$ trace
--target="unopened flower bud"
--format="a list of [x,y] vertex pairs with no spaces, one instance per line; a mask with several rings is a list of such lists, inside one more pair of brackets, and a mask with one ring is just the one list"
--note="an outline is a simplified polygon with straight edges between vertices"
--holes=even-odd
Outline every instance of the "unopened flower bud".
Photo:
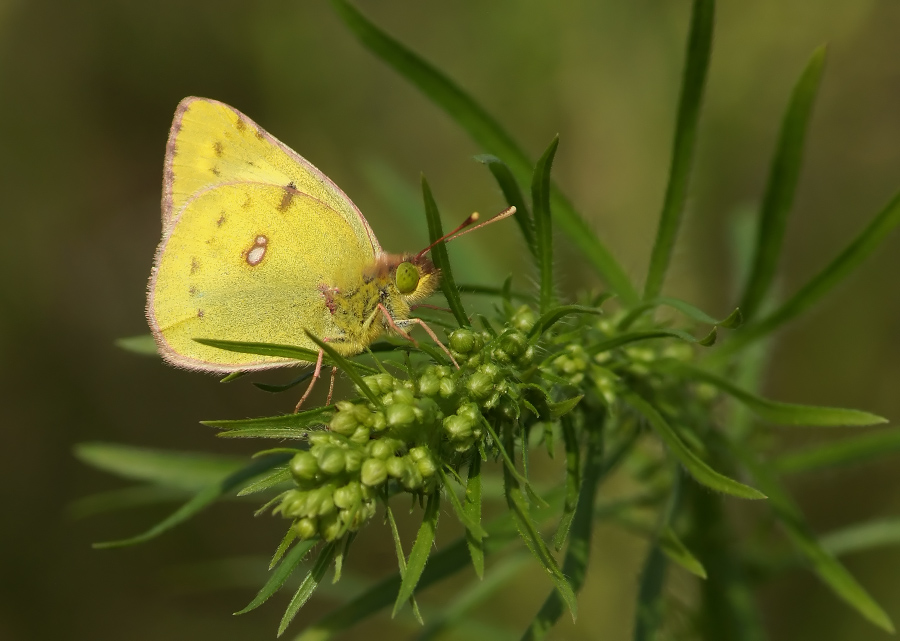
[[356,482],[351,482],[344,486],[338,488],[334,491],[333,498],[334,503],[338,508],[347,509],[357,504],[362,500],[359,484]]
[[416,465],[419,472],[423,478],[428,478],[434,475],[437,471],[437,467],[435,462],[429,455],[416,461]]
[[472,422],[466,418],[458,415],[452,415],[447,417],[443,421],[443,425],[444,429],[453,440],[463,439],[469,437],[472,432]]
[[373,393],[380,396],[393,390],[394,386],[394,381],[393,377],[385,373],[380,373],[364,377],[363,380]]
[[366,427],[361,425],[355,430],[353,434],[349,437],[352,442],[359,444],[363,444],[367,443],[370,439],[370,429]]
[[291,474],[299,481],[310,481],[314,479],[319,470],[318,464],[314,455],[307,451],[298,452],[291,460],[290,467]]
[[493,381],[490,376],[480,371],[475,371],[466,382],[466,387],[470,394],[477,399],[482,399],[486,398],[491,394],[493,387]]
[[433,375],[424,375],[418,379],[418,390],[420,395],[427,396],[433,396],[439,392],[441,379]]
[[371,458],[364,461],[361,468],[360,477],[361,482],[367,486],[372,487],[378,486],[385,482],[387,475],[387,470],[385,462],[381,459]]
[[296,520],[293,525],[293,529],[298,538],[302,540],[308,540],[313,538],[318,534],[317,521],[316,517],[307,517]]
[[517,309],[511,320],[511,324],[518,330],[526,333],[531,330],[535,323],[537,318],[533,310],[526,305],[523,305]]
[[411,404],[395,404],[386,407],[385,412],[386,420],[389,427],[402,427],[416,422],[416,414],[414,408]]
[[363,451],[358,449],[351,449],[344,452],[345,456],[345,469],[349,472],[356,472],[360,470],[364,457]]
[[323,448],[318,452],[318,461],[320,469],[326,474],[330,476],[336,475],[344,471],[345,465],[345,457],[344,452],[341,448],[332,446]]
[[334,416],[329,423],[329,427],[333,432],[347,436],[351,435],[356,429],[358,425],[358,421],[353,411],[338,411]]
[[439,383],[439,387],[438,394],[443,398],[448,398],[454,395],[456,391],[456,385],[455,381],[451,378],[442,378]]
[[337,538],[341,533],[343,529],[343,524],[337,511],[319,519],[319,532],[323,539],[327,541],[331,541]]

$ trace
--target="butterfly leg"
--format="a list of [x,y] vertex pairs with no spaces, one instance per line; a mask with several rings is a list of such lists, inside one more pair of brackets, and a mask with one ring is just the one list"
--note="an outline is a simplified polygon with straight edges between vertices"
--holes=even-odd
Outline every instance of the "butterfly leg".
[[[404,319],[404,324],[410,324],[415,323],[421,325],[433,340],[447,355],[455,367],[459,370],[459,366],[448,349],[438,338],[428,325],[420,319],[416,318]],[[415,339],[411,336],[402,328],[397,323],[391,316],[387,309],[383,305],[379,303],[378,308],[383,314],[391,328],[400,335],[410,341],[417,346]]]
[[[312,379],[306,390],[296,406],[294,412],[297,413],[310,394],[315,384],[320,377],[324,354],[324,350],[320,349],[318,355],[313,374]],[[332,376],[332,385],[334,380]],[[330,391],[329,393],[329,401],[330,399]]]
[[334,367],[333,365],[331,373],[329,389],[326,401],[326,405],[330,405],[331,403],[335,381],[336,376],[338,369],[335,365]]

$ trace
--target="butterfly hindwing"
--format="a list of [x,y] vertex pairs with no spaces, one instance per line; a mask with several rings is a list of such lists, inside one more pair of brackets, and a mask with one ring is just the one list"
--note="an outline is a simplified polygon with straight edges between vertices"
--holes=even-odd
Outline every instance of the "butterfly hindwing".
[[358,273],[376,257],[370,244],[363,244],[342,215],[318,200],[290,188],[250,182],[239,182],[211,187],[188,199],[173,225],[167,231],[159,248],[151,280],[147,313],[162,355],[171,363],[185,368],[221,372],[269,368],[292,363],[283,359],[227,351],[195,343],[194,337],[296,345],[317,350],[304,334],[305,328],[325,339],[339,335],[321,290],[347,272]]

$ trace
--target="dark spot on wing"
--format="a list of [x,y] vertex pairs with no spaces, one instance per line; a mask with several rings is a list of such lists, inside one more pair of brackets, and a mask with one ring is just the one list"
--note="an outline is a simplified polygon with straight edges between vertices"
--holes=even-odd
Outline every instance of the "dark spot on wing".
[[197,316],[197,318],[202,319],[204,318],[204,312],[202,309],[198,309]]
[[212,174],[218,177],[219,175],[220,177],[220,171],[217,166],[213,166],[210,170]]
[[222,211],[220,216],[216,222],[217,227],[221,227],[224,223],[226,220],[226,216],[224,211]]
[[290,206],[296,191],[290,187],[285,187],[283,195],[281,202],[278,207],[279,211],[285,212]]
[[236,121],[235,126],[238,131],[242,132],[244,131],[246,127],[246,123],[244,122],[242,118],[238,117]]
[[200,268],[200,263],[197,258],[193,257],[191,260],[190,274],[195,274]]
[[265,135],[264,131],[258,128],[257,127],[255,134],[258,139],[263,140],[265,139]]
[[221,157],[223,154],[224,149],[222,144],[220,141],[216,141],[213,145],[213,149],[215,154],[217,157]]
[[244,252],[245,260],[251,267],[255,267],[261,263],[267,252],[268,238],[263,235],[259,235],[254,238],[254,243],[249,249]]

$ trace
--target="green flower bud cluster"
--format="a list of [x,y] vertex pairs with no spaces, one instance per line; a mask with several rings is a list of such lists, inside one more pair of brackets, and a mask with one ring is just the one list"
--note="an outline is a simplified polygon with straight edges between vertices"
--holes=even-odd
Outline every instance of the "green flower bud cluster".
[[464,452],[468,450],[482,437],[481,418],[481,411],[477,404],[469,402],[460,406],[456,413],[443,418],[443,431],[451,446],[457,452]]
[[558,376],[564,379],[572,385],[577,386],[584,380],[590,361],[590,357],[585,350],[580,344],[571,343],[566,346],[562,352],[555,358],[550,363],[552,371]]
[[478,367],[485,364],[500,365],[512,365],[520,369],[528,367],[534,359],[534,346],[530,344],[526,333],[517,329],[508,329],[496,338],[486,332],[477,332],[468,328],[461,328],[452,332],[449,337],[449,344],[450,350],[457,362],[473,367]]
[[519,373],[532,365],[536,352],[526,332],[536,323],[535,313],[527,305],[516,310],[513,323],[497,336],[463,327],[449,334],[448,344],[461,369],[443,365],[427,365],[409,379],[400,379],[383,372],[362,378],[368,392],[378,397],[378,403],[340,401],[326,431],[313,433],[309,438],[310,449],[295,455],[289,467],[297,487],[285,493],[278,509],[285,517],[294,519],[294,532],[302,539],[317,537],[330,541],[362,526],[375,513],[375,499],[383,493],[388,482],[412,494],[433,493],[440,480],[439,470],[444,466],[454,466],[484,438],[484,413],[488,411],[511,420],[519,417]]
[[375,514],[375,489],[360,482],[360,475],[367,453],[364,445],[343,435],[332,432],[317,432],[309,436],[310,450],[297,453],[290,462],[289,469],[298,487],[285,493],[277,510],[285,516],[294,520],[294,531],[300,539],[309,539],[318,536],[329,542],[349,531],[355,531]]
[[371,405],[340,401],[326,431],[313,433],[309,436],[310,450],[297,453],[291,461],[289,469],[298,487],[285,493],[276,511],[294,520],[293,528],[299,538],[306,539],[318,536],[325,540],[334,540],[349,531],[355,531],[371,518],[375,511],[375,499],[383,485],[393,478],[405,490],[417,493],[433,491],[438,478],[439,459],[429,446],[418,443],[440,429],[443,412],[430,396],[416,395],[413,389],[424,386],[437,391],[447,390],[448,368],[433,367],[427,369],[415,384],[383,374],[366,377],[365,383],[380,394],[383,409],[374,409]]

